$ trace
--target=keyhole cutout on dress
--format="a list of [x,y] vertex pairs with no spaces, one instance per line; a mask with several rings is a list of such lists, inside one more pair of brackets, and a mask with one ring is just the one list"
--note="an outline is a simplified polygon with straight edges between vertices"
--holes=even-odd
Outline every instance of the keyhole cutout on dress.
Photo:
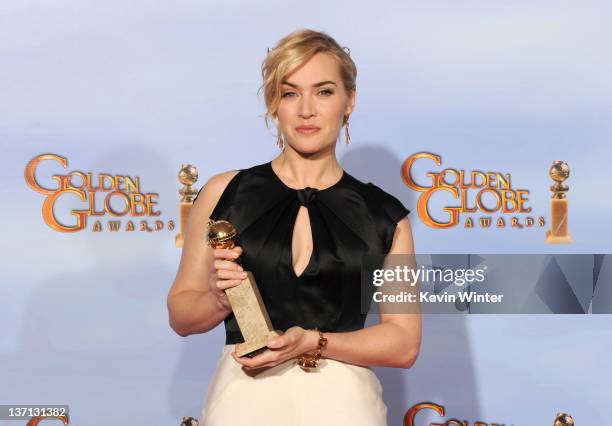
[[313,251],[313,242],[311,225],[308,210],[305,206],[301,205],[298,211],[294,225],[292,240],[292,266],[295,276],[299,278],[305,271],[310,261]]

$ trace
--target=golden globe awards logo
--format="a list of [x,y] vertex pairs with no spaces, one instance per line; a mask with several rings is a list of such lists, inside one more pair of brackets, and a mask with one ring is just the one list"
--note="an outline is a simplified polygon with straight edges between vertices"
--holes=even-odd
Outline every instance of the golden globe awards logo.
[[[445,416],[445,407],[432,402],[421,402],[411,407],[405,414],[402,425],[405,426],[416,426],[418,422],[415,422],[416,415],[423,410],[431,410],[437,413],[441,417]],[[470,426],[469,422],[465,420],[461,421],[455,418],[447,420],[443,423],[430,423],[429,426]],[[472,424],[475,426],[504,426],[503,424],[495,423],[486,423],[481,421],[477,421]]]
[[[458,225],[462,214],[475,214],[482,213],[480,217],[467,216],[464,222],[464,228],[473,228],[476,222],[481,228],[488,228],[494,225],[498,228],[512,227],[517,228],[543,227],[546,220],[542,216],[535,218],[529,214],[532,208],[528,206],[528,199],[529,191],[525,189],[514,189],[511,184],[511,175],[498,172],[483,172],[475,170],[467,173],[463,170],[447,168],[437,172],[432,171],[425,174],[431,181],[425,185],[418,184],[413,176],[412,169],[416,161],[420,159],[427,159],[433,161],[437,166],[442,166],[442,158],[438,155],[424,152],[415,154],[406,159],[401,168],[402,179],[407,186],[422,193],[417,204],[418,215],[425,224],[433,228],[450,228]],[[436,220],[429,210],[429,202],[436,193],[449,193],[453,200],[452,204],[442,209],[446,214],[446,220]],[[492,214],[499,214],[495,219]]]
[[[67,174],[54,174],[51,179],[55,182],[44,187],[36,178],[36,169],[42,161],[54,161],[64,168],[68,168],[68,159],[55,154],[42,154],[32,159],[25,168],[24,177],[28,187],[45,196],[42,208],[42,215],[46,225],[59,232],[77,232],[86,229],[91,218],[93,232],[100,232],[105,229],[112,232],[137,230],[145,232],[161,231],[165,228],[171,231],[175,228],[174,220],[163,221],[155,218],[160,216],[161,212],[157,209],[158,193],[141,193],[139,178],[125,175],[113,175],[100,172],[96,177],[90,172],[72,171]],[[60,198],[70,196],[77,197],[83,204],[83,208],[70,210],[71,223],[61,223],[54,208]],[[124,224],[119,220],[108,220],[104,225],[100,219],[104,217],[117,218],[130,217]],[[96,193],[102,193],[102,203],[97,203]]]

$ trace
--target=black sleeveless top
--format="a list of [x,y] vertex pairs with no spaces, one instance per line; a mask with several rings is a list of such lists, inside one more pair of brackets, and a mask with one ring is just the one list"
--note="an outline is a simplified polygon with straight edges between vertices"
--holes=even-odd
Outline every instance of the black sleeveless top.
[[[361,274],[361,259],[364,254],[386,254],[390,250],[397,222],[409,213],[399,200],[371,183],[363,183],[345,172],[336,184],[321,190],[309,187],[298,190],[290,188],[281,181],[269,162],[241,170],[231,179],[210,216],[213,220],[228,220],[238,229],[236,244],[242,247],[241,263],[243,268],[253,273],[274,329],[284,331],[296,325],[309,329],[317,327],[322,331],[355,331],[364,327],[366,316],[362,311],[360,290]],[[294,223],[301,204],[308,209],[313,245],[312,255],[303,273],[296,277],[292,259],[292,240]],[[225,319],[226,345],[245,342],[234,315],[230,313]]]

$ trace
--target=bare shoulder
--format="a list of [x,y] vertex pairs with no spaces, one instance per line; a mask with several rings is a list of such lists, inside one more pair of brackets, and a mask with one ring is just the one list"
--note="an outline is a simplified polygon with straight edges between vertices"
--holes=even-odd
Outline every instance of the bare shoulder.
[[414,253],[415,248],[414,245],[412,229],[409,218],[407,215],[397,222],[397,226],[395,231],[391,248],[389,253],[392,254],[410,254]]
[[402,231],[403,230],[406,232],[410,232],[411,234],[411,225],[408,214],[402,218],[402,219],[397,222],[397,226],[398,230]]

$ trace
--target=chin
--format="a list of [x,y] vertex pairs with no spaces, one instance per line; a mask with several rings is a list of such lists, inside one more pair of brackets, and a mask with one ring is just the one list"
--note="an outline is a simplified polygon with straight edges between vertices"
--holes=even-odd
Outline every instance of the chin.
[[321,151],[327,148],[329,144],[315,140],[308,140],[308,138],[300,138],[301,135],[298,135],[294,140],[294,141],[290,146],[296,151],[303,154],[313,154]]
[[325,145],[320,144],[304,143],[298,143],[291,146],[296,151],[300,153],[300,154],[309,155],[315,154],[321,151],[325,148]]

